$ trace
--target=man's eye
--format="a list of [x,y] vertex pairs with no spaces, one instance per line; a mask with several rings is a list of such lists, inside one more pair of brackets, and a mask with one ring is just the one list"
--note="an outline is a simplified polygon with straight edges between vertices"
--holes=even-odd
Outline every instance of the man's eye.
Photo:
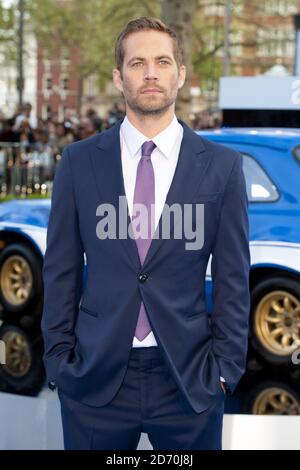
[[170,63],[166,60],[163,60],[163,59],[159,61],[161,63],[166,64]]
[[142,64],[142,62],[136,62],[131,65],[134,67],[138,66]]

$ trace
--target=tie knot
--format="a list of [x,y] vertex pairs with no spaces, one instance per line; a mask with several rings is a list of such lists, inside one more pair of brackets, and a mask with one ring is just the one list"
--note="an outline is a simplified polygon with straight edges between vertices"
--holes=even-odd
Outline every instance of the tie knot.
[[156,144],[152,141],[151,140],[143,143],[142,148],[142,157],[146,157],[146,156],[150,157],[153,151],[156,146]]

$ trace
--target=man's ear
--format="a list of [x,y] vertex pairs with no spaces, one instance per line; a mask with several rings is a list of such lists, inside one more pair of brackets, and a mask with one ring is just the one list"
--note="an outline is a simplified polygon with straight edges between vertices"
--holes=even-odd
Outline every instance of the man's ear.
[[180,90],[183,86],[185,82],[186,74],[186,67],[183,65],[182,64],[179,68],[179,74],[178,87]]
[[112,73],[113,79],[114,84],[117,89],[122,93],[123,91],[123,86],[122,81],[121,74],[119,69],[115,68]]

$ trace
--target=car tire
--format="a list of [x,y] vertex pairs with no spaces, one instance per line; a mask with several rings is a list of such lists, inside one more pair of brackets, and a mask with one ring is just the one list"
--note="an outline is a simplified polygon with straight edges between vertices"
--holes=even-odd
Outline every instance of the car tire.
[[30,310],[30,315],[38,312],[41,307],[43,295],[42,262],[38,255],[31,248],[24,244],[18,243],[13,243],[2,250],[0,257],[0,302],[3,308],[2,317],[6,321],[19,319],[21,314],[26,313]]
[[275,276],[263,280],[253,288],[251,295],[250,336],[250,343],[262,359],[266,362],[272,365],[292,365],[292,353],[297,347],[294,343],[295,338],[300,340],[299,333],[300,309],[298,310],[300,306],[300,287],[299,282],[291,278]]
[[297,389],[282,381],[266,379],[253,386],[250,390],[247,391],[246,398],[243,404],[243,413],[258,415],[287,415],[289,416],[300,415],[300,395]]
[[3,324],[0,328],[0,341],[2,341],[2,353],[0,371],[0,390],[4,392],[11,393],[35,396],[39,393],[45,382],[45,373],[43,361],[43,342],[41,333],[36,329],[31,331],[27,331],[15,325],[9,324]]

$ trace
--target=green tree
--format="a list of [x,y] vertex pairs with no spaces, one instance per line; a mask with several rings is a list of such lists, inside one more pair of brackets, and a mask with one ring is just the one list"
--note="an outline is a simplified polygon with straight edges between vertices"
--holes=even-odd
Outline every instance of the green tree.
[[90,0],[86,2],[79,0],[66,1],[52,0],[30,0],[30,9],[33,22],[33,27],[41,45],[51,53],[63,45],[76,50],[78,55],[78,60],[76,66],[76,71],[82,79],[96,73],[99,83],[102,90],[107,80],[111,80],[114,63],[114,44],[118,34],[126,22],[135,17],[146,15],[159,16],[159,1],[153,1],[150,6],[147,1],[135,0],[126,1],[114,0]]
[[96,73],[101,89],[111,77],[111,72],[114,65],[114,44],[119,32],[130,19],[140,16],[151,16],[160,17],[176,29],[183,42],[184,59],[188,69],[186,86],[181,90],[178,101],[178,112],[182,118],[188,119],[188,114],[190,77],[192,65],[191,60],[191,30],[190,26],[196,6],[196,0],[191,0],[187,2],[164,0],[152,0],[152,2],[137,0],[90,0],[86,2],[79,0],[28,0],[34,29],[41,44],[52,54],[61,45],[77,49],[79,59],[76,67],[76,71],[82,79]]
[[14,4],[8,7],[4,7],[4,4],[2,0],[0,0],[0,48],[1,62],[4,66],[9,64],[16,60],[17,47],[16,36],[16,9]]

